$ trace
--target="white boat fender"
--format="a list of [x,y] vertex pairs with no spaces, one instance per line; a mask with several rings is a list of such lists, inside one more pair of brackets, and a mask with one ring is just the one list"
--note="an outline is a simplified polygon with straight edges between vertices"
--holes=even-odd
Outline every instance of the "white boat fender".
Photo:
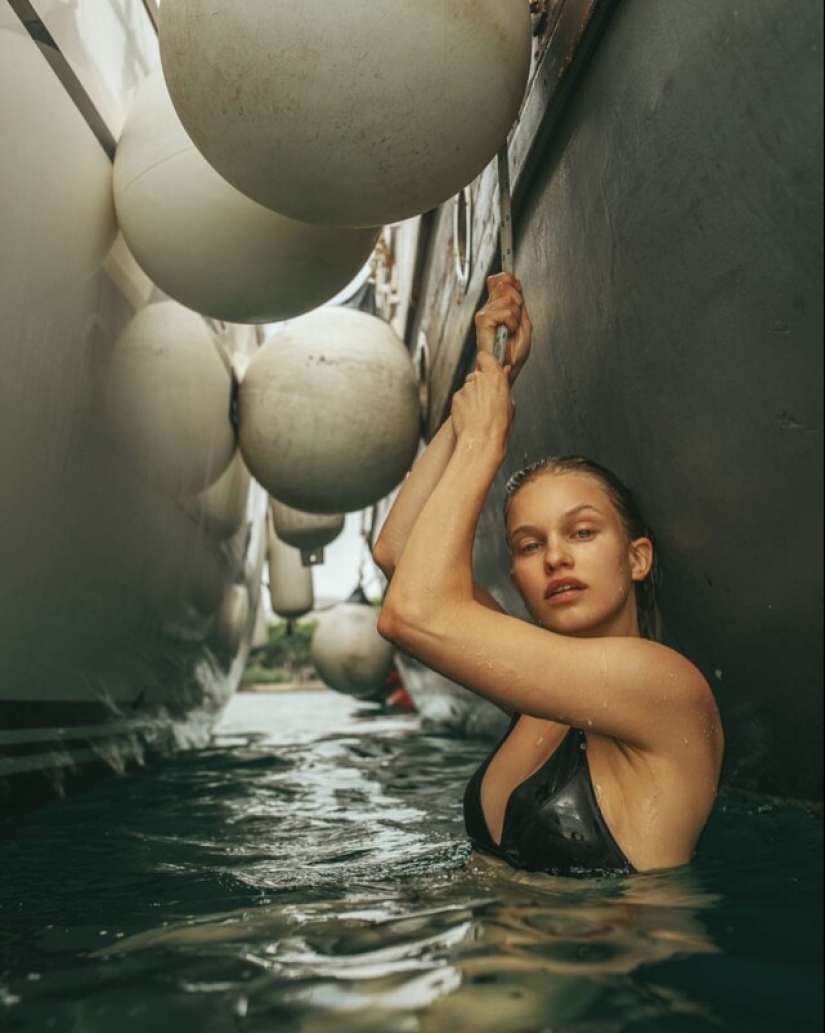
[[239,388],[239,442],[248,469],[273,497],[296,509],[310,513],[339,514],[365,509],[387,495],[403,478],[415,457],[420,433],[420,406],[414,366],[404,345],[385,320],[350,309],[330,306],[296,319],[270,337],[251,360]]
[[198,523],[210,534],[219,539],[230,539],[241,527],[246,515],[251,479],[250,475],[245,466],[240,451],[236,451],[235,455],[227,468],[214,484],[196,496],[197,504],[196,508]]
[[350,0],[346,3],[323,0],[164,0],[159,15],[160,54],[172,100],[190,137],[215,169],[244,193],[276,211],[296,219],[339,226],[370,226],[397,222],[439,206],[478,176],[502,146],[519,111],[531,65],[532,26],[528,0],[414,0]]
[[250,619],[250,600],[247,588],[241,584],[232,584],[225,593],[217,612],[211,640],[218,651],[223,655],[234,657],[240,647]]
[[295,620],[311,611],[315,605],[312,569],[302,563],[299,550],[281,541],[275,532],[271,512],[267,516],[267,560],[270,600],[274,614],[286,620]]
[[379,635],[377,628],[379,610],[372,606],[360,586],[347,601],[336,606],[321,615],[311,641],[311,659],[319,676],[330,688],[348,695],[370,694],[382,686],[393,664],[394,658],[394,647]]
[[102,408],[110,433],[143,477],[178,496],[193,495],[214,484],[229,465],[236,450],[236,435],[231,420],[232,377],[217,351],[205,319],[172,300],[149,304],[134,315],[111,350],[102,373]]
[[344,514],[313,514],[294,509],[275,499],[270,500],[275,532],[281,541],[300,550],[302,562],[305,566],[314,566],[324,562],[324,547],[336,539],[342,532],[345,521]]
[[114,161],[114,199],[120,226],[130,250],[146,274],[169,296],[202,314],[233,323],[267,323],[293,318],[325,303],[347,286],[369,259],[380,229],[346,229],[317,226],[284,217],[250,199],[224,180],[197,150],[186,133],[174,109],[159,68],[140,87],[121,134]]

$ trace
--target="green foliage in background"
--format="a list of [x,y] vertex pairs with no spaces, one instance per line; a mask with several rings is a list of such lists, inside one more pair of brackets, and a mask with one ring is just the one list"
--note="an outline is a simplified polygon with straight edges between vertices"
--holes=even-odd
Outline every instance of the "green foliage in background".
[[318,621],[308,620],[295,622],[281,621],[269,625],[267,644],[252,653],[242,679],[242,684],[276,684],[300,680],[302,671],[311,666],[310,646],[313,633]]

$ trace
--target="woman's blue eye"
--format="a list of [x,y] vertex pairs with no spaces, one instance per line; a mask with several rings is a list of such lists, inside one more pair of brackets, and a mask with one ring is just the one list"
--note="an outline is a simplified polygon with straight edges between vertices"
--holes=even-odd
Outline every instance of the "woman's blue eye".
[[595,532],[590,529],[578,529],[573,536],[581,540],[588,540],[594,536]]

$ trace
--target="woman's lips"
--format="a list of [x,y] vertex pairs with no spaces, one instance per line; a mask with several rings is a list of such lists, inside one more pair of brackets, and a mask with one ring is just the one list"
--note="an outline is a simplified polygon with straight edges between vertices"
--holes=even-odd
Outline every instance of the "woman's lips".
[[550,582],[545,593],[545,600],[552,605],[560,605],[573,600],[577,598],[585,588],[585,584],[573,579],[566,579]]

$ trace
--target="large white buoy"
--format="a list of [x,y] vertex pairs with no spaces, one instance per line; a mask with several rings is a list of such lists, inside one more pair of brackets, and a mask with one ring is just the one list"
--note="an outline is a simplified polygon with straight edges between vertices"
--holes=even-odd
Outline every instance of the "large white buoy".
[[267,520],[267,560],[269,581],[270,601],[275,614],[287,620],[294,620],[311,611],[314,605],[314,597],[312,569],[303,564],[298,550],[280,541],[274,530],[271,513]]
[[336,539],[343,530],[345,519],[344,514],[313,514],[294,509],[275,499],[270,499],[275,532],[281,541],[298,549],[305,566],[317,565],[324,562],[324,547]]
[[312,225],[286,218],[249,199],[219,175],[194,146],[177,117],[159,68],[141,86],[120,137],[114,163],[114,198],[121,229],[130,250],[145,272],[166,294],[198,312],[229,322],[254,323],[281,321],[309,311],[331,299],[352,280],[370,258],[379,229],[344,229]]
[[251,478],[243,462],[241,454],[238,450],[224,473],[209,487],[197,496],[197,522],[211,534],[220,539],[230,538],[242,525],[246,514]]
[[476,177],[501,148],[519,111],[531,61],[531,20],[527,0],[415,0],[406,4],[395,0],[278,0],[163,0],[158,27],[162,64],[172,99],[186,130],[211,164],[230,182],[261,203],[295,219],[344,226],[371,226],[399,221],[443,203]]
[[296,509],[312,513],[344,513],[363,509],[379,500],[400,482],[413,460],[419,439],[420,413],[415,371],[407,351],[390,326],[381,319],[351,309],[331,307],[300,317],[272,336],[251,360],[239,389],[239,441],[248,469],[273,497]]
[[216,481],[229,465],[237,444],[230,416],[232,379],[218,352],[204,319],[174,302],[165,301],[146,306],[135,314],[113,347],[105,371],[103,406],[109,430],[143,476],[177,495],[198,493]]
[[252,637],[250,645],[250,651],[253,652],[262,649],[268,644],[269,630],[265,608],[260,597],[257,605]]
[[322,614],[311,639],[311,659],[320,678],[330,687],[342,693],[353,695],[369,694],[382,686],[393,664],[394,647],[379,635],[377,628],[378,610],[371,605],[359,589],[349,600]]
[[248,589],[243,584],[232,584],[225,593],[216,616],[211,640],[220,654],[233,658],[240,647],[249,622],[250,612],[250,603]]

